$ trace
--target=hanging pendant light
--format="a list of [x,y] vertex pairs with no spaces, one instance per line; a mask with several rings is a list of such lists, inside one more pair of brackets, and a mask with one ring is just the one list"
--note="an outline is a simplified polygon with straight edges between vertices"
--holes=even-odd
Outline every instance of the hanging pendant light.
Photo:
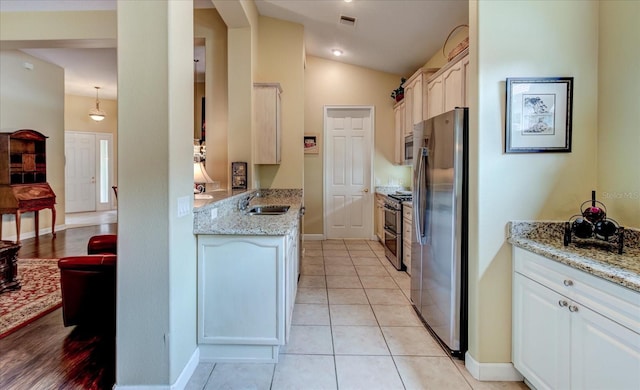
[[101,110],[99,106],[100,102],[98,96],[98,92],[100,88],[100,87],[95,86],[97,87],[93,87],[96,89],[96,107],[90,110],[89,115],[91,119],[97,122],[101,121],[106,117],[106,113],[102,110]]

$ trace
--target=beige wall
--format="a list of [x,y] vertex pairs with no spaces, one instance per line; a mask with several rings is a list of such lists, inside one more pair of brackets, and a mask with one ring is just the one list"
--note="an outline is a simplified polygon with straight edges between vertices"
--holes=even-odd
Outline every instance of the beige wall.
[[107,114],[104,120],[99,122],[91,120],[88,114],[89,110],[95,107],[95,97],[91,97],[71,95],[64,95],[64,125],[65,131],[91,132],[98,133],[110,133],[113,137],[113,171],[114,175],[112,184],[117,185],[118,151],[117,140],[118,106],[116,100],[100,99],[100,108]]
[[[511,247],[505,240],[506,224],[511,220],[564,220],[575,213],[577,207],[596,185],[596,175],[587,174],[596,171],[597,133],[598,3],[592,2],[559,1],[549,2],[510,2],[488,0],[470,3],[471,102],[470,107],[470,235],[469,352],[478,362],[511,362]],[[575,80],[573,110],[573,140],[572,153],[504,154],[505,78],[517,76],[573,76]]]
[[[387,185],[398,182],[406,186],[410,185],[410,167],[393,165],[395,143],[393,101],[390,97],[390,92],[398,86],[401,76],[377,71],[311,56],[307,56],[305,75],[305,133],[314,133],[323,136],[323,109],[325,105],[370,105],[375,107],[375,128],[374,185]],[[304,230],[305,234],[323,234],[323,170],[322,149],[324,145],[320,142],[321,153],[317,155],[304,155],[305,223]]]
[[[94,48],[101,47],[115,47],[116,39],[116,11],[87,11],[85,12],[7,12],[0,13],[0,35],[4,49],[11,48],[40,47],[58,47],[64,41],[72,41],[77,46]],[[37,46],[28,41],[38,41]]]
[[[281,95],[282,143],[282,154],[281,163],[277,165],[259,165],[257,170],[261,188],[303,188],[303,149],[302,144],[304,127],[305,105],[304,96],[305,86],[303,56],[304,29],[302,25],[262,16],[259,18],[258,65],[255,82],[279,82],[283,90]],[[254,145],[255,149],[262,145]]]
[[[193,215],[179,216],[177,204],[181,198],[191,204],[193,200],[193,72],[193,10],[191,1],[120,1],[118,5],[118,104],[119,156],[118,241],[117,350],[116,382],[121,387],[165,387],[174,384],[196,351],[196,242],[193,232]],[[148,65],[156,60],[155,66]]]
[[[56,195],[56,225],[65,225],[64,160],[64,70],[59,67],[18,51],[0,51],[0,132],[10,132],[21,129],[33,129],[47,136],[47,180]],[[10,215],[2,216],[3,239],[8,239],[16,236],[15,217]],[[21,218],[21,239],[34,234],[33,213],[26,213]],[[40,232],[51,227],[51,210],[42,210],[40,214]],[[26,62],[33,64],[33,70],[28,70],[22,66]]]
[[600,14],[599,22],[598,107],[598,148],[597,152],[598,168],[598,197],[607,207],[608,216],[614,219],[624,226],[640,228],[640,132],[638,128],[638,96],[640,96],[640,73],[638,69],[640,62],[640,51],[637,46],[640,35],[640,1],[602,1],[599,8]]
[[[205,105],[206,121],[206,140],[207,150],[206,169],[208,174],[215,181],[220,181],[220,188],[226,188],[230,169],[228,161],[228,136],[227,55],[227,27],[216,9],[200,9],[194,11],[194,38],[204,38],[205,44],[205,62],[206,72],[205,77],[206,101]],[[199,115],[194,119],[195,125],[199,127],[201,117]],[[197,104],[200,106],[200,99]]]

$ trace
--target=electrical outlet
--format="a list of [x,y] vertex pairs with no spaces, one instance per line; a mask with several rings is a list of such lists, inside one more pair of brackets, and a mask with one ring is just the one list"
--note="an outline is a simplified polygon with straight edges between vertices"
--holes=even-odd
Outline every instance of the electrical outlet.
[[183,217],[189,214],[190,210],[190,197],[188,196],[178,197],[178,217]]
[[218,214],[218,210],[217,208],[213,208],[212,210],[211,208],[211,219],[213,219],[217,218]]

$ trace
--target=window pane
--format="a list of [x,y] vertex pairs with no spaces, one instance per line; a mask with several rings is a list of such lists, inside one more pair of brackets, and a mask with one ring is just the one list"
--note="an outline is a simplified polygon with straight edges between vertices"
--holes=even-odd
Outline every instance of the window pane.
[[99,168],[100,175],[99,179],[100,203],[108,203],[109,201],[110,188],[109,183],[109,144],[108,140],[100,140],[100,170]]

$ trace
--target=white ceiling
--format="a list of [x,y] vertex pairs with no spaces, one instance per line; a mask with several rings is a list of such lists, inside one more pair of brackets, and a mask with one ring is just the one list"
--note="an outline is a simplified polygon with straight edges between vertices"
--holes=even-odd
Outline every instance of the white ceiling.
[[[441,48],[448,34],[455,26],[468,23],[468,0],[354,0],[348,3],[343,0],[254,0],[261,15],[304,24],[306,53],[311,55],[407,76],[424,64]],[[100,98],[115,99],[117,94],[116,48],[24,48],[23,51],[33,56],[58,65],[65,69],[65,93],[84,96],[95,96],[94,86],[100,86]],[[117,0],[0,0],[0,12],[31,11],[115,10]],[[211,0],[194,0],[194,8],[213,8]],[[357,18],[354,26],[347,26],[340,23],[340,16]],[[345,53],[340,57],[331,56],[331,50],[335,48],[340,49]],[[197,65],[204,67],[203,59]]]

